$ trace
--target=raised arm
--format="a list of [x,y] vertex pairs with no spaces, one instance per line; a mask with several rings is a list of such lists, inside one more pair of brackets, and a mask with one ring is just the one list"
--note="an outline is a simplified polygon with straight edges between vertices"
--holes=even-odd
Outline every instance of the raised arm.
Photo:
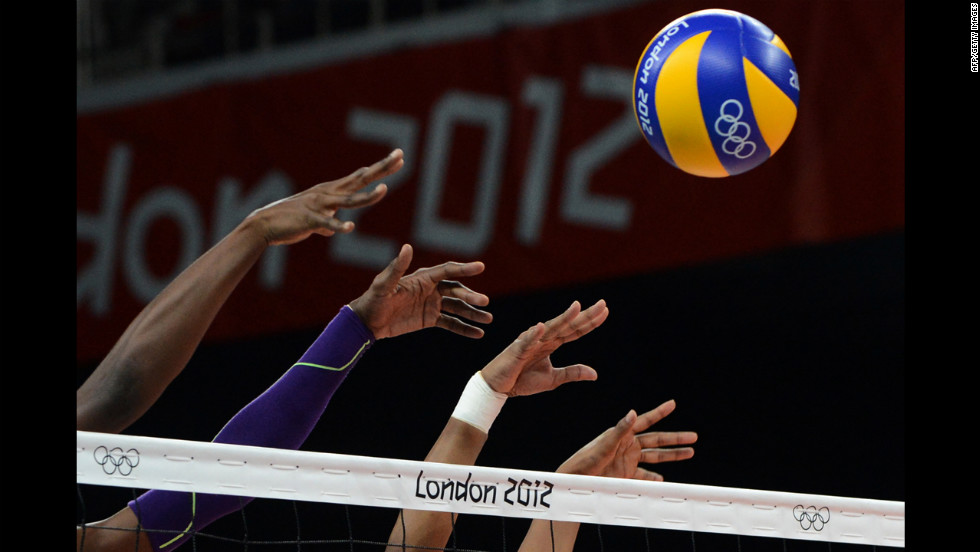
[[[473,466],[487,439],[489,428],[508,397],[530,395],[554,389],[565,383],[596,379],[597,375],[594,369],[583,364],[555,368],[549,356],[561,345],[586,335],[605,321],[609,312],[604,300],[600,300],[583,312],[578,300],[557,317],[544,323],[539,322],[525,331],[481,370],[470,379],[450,419],[425,458],[426,461]],[[387,551],[428,550],[445,546],[452,532],[452,514],[426,511],[404,510],[399,514],[388,541]]]
[[293,244],[315,234],[326,236],[353,231],[354,223],[337,218],[338,210],[364,207],[380,201],[388,190],[383,183],[367,191],[368,185],[399,170],[404,164],[402,150],[395,149],[388,157],[338,180],[323,183],[254,211],[226,236],[183,271],[136,316],[110,351],[76,392],[76,428],[80,430],[115,433],[123,430],[144,414],[185,366],[202,339],[217,313],[240,281],[269,246]]
[[[658,473],[642,468],[640,464],[651,464],[689,459],[694,455],[694,449],[689,446],[670,448],[679,445],[690,445],[697,441],[697,434],[689,431],[641,433],[671,413],[676,407],[675,401],[669,400],[654,409],[638,416],[633,409],[614,426],[608,429],[578,451],[555,471],[563,473],[660,481],[664,478]],[[518,552],[569,552],[573,551],[580,524],[573,522],[534,519]]]
[[[471,290],[459,282],[442,278],[473,276],[483,271],[483,264],[450,262],[404,275],[411,260],[411,247],[405,245],[399,254],[375,279],[367,291],[340,311],[296,363],[275,383],[236,414],[215,437],[214,442],[289,449],[298,449],[312,431],[334,394],[358,362],[376,340],[430,327],[442,327],[464,336],[481,337],[484,331],[470,323],[490,323],[490,314],[471,305],[470,301],[484,306],[490,301],[486,295]],[[194,532],[202,530],[214,521],[245,506],[252,499],[242,497],[150,490],[109,519],[79,528],[77,534],[79,548],[98,552],[132,550],[137,543],[140,550],[171,551],[182,545]],[[141,528],[140,533],[103,529],[134,529]]]

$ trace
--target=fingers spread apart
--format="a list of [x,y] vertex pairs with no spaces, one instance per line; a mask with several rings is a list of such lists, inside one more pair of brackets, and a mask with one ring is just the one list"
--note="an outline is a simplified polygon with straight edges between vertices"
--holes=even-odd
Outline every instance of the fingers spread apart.
[[676,432],[653,432],[637,435],[636,437],[641,447],[645,449],[652,448],[694,444],[697,440],[698,436],[696,432],[688,431],[680,431]]
[[483,329],[477,327],[467,323],[455,317],[440,313],[434,325],[462,336],[476,339],[483,337],[484,333]]
[[563,343],[577,339],[587,334],[602,324],[608,316],[609,311],[604,300],[600,300],[582,312],[580,303],[576,301],[562,314],[546,323],[548,330],[543,339],[548,340],[554,340]]
[[682,447],[684,448],[660,449],[645,449],[641,451],[640,463],[651,464],[684,460],[694,457],[694,449],[691,447]]
[[672,399],[663,403],[654,409],[644,413],[637,418],[637,422],[634,427],[634,431],[639,432],[643,431],[660,421],[672,412],[676,407],[676,402]]
[[448,299],[458,299],[473,305],[484,307],[490,304],[490,298],[483,294],[476,292],[462,284],[454,280],[441,280],[435,287],[439,290],[439,294]]
[[434,267],[421,268],[415,271],[412,275],[413,277],[424,278],[434,283],[440,282],[444,280],[451,280],[478,275],[484,271],[485,267],[484,263],[477,261],[463,263],[450,261]]
[[336,189],[343,192],[354,192],[359,190],[371,183],[394,173],[403,167],[404,163],[403,152],[401,149],[395,149],[386,157],[369,166],[358,169],[345,178],[329,184],[334,184]]
[[347,208],[355,208],[368,206],[378,202],[386,195],[388,189],[387,185],[382,183],[368,190],[356,192],[347,195],[335,196],[328,198],[328,207],[336,208],[340,207]]
[[487,324],[492,322],[493,318],[491,313],[476,308],[467,301],[451,297],[444,297],[440,309],[446,313],[457,315],[481,324]]

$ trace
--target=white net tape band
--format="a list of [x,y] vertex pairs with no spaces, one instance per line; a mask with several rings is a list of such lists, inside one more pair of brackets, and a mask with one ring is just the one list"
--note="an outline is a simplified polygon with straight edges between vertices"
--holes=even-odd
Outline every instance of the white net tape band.
[[426,510],[600,524],[897,547],[905,547],[905,502],[575,475],[481,466],[465,466],[418,461],[290,450],[77,431],[77,483],[86,484],[205,493],[416,510]]

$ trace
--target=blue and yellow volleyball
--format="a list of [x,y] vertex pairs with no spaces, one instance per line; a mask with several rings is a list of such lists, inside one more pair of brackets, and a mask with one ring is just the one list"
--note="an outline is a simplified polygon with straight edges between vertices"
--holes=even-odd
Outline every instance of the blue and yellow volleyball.
[[694,12],[668,23],[646,46],[636,66],[633,88],[633,104],[636,118],[645,139],[662,158],[684,172],[703,177],[725,177],[743,173],[756,167],[774,155],[787,139],[796,120],[799,103],[799,77],[789,49],[771,29],[756,19],[732,10],[708,9]]

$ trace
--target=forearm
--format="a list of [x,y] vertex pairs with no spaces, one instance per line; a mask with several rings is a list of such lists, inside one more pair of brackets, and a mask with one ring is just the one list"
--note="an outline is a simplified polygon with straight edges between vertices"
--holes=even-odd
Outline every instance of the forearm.
[[[388,540],[389,545],[386,551],[393,552],[407,550],[427,550],[444,546],[449,540],[454,522],[449,513],[417,510],[402,510]],[[447,424],[426,457],[424,461],[473,466],[489,435],[467,423],[451,417]],[[402,547],[403,543],[426,548]]]
[[564,522],[539,519],[534,519],[531,523],[525,538],[519,548],[519,552],[572,552],[580,524],[576,522]]
[[[554,521],[543,519],[533,519],[518,552],[570,552],[574,549],[574,545],[580,526],[579,522],[570,522]],[[559,467],[556,473],[576,473],[572,470],[569,470],[566,462]]]
[[347,307],[343,307],[298,361],[274,384],[235,415],[214,438],[214,442],[289,449],[298,449],[316,425],[334,394],[359,360],[374,342],[374,338],[357,316]]
[[[485,384],[482,376],[476,375],[467,385],[452,416],[425,458],[425,461],[461,465],[473,465],[486,442],[490,426],[502,406],[504,399],[502,394],[494,394]],[[399,516],[389,538],[387,551],[419,550],[443,547],[448,541],[454,525],[454,514],[433,511],[403,510]],[[424,548],[404,548],[403,544]]]
[[473,465],[480,453],[488,438],[488,434],[471,425],[456,418],[451,417],[437,440],[425,458],[424,461],[463,465]]
[[[296,449],[305,441],[324,411],[331,398],[357,362],[373,342],[373,336],[349,308],[344,307],[302,357],[277,382],[237,413],[215,437],[214,442],[275,448]],[[130,507],[140,519],[144,528],[152,532],[150,538],[155,550],[172,550],[184,542],[192,531],[199,531],[216,519],[240,509],[250,502],[251,498],[152,490],[130,503]]]
[[77,430],[112,432],[122,431],[146,412],[184,367],[198,346],[217,313],[240,281],[268,246],[260,230],[247,220],[179,274],[168,286],[141,311],[93,373],[78,390],[76,396]]

